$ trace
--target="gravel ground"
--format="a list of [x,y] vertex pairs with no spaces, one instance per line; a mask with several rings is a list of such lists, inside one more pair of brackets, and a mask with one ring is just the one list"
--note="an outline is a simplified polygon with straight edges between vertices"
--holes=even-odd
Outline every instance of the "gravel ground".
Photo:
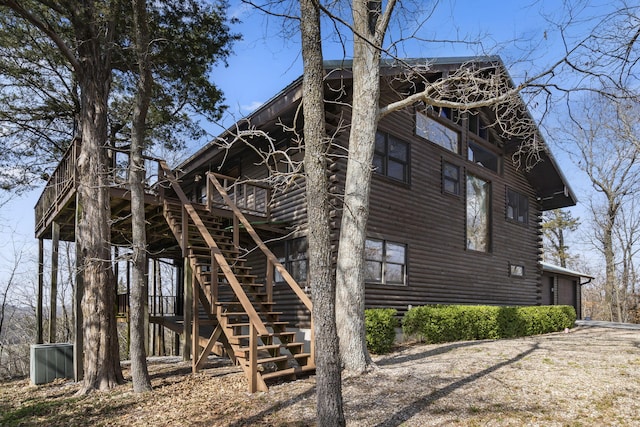
[[[461,342],[445,344],[404,346],[389,355],[375,357],[377,368],[364,376],[343,378],[343,392],[347,426],[640,426],[640,331],[579,326],[570,332],[507,340]],[[25,380],[0,383],[0,425],[106,425],[161,426],[184,425],[231,426],[315,426],[315,377],[273,386],[268,393],[246,394],[246,381],[238,369],[222,359],[214,359],[204,371],[196,375],[189,375],[189,365],[174,359],[153,360],[150,365],[154,389],[152,393],[138,395],[132,394],[130,385],[124,385],[108,393],[99,393],[80,398],[74,396],[78,385],[60,380],[45,386],[33,387]]]

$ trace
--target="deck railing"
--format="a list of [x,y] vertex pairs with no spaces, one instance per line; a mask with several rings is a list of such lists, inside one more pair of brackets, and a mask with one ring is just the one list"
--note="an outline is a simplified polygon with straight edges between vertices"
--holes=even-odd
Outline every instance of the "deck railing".
[[[76,138],[66,152],[58,165],[50,177],[35,207],[35,220],[36,232],[43,229],[47,220],[61,208],[63,203],[75,190],[78,182],[77,167],[77,159],[80,153],[80,139]],[[111,165],[109,187],[126,188],[128,179],[129,151],[117,148],[108,148]],[[145,191],[150,194],[157,194],[160,187],[158,185],[161,174],[159,159],[143,155],[145,162]]]
[[[176,312],[177,305],[177,296],[149,296],[148,305],[149,315],[154,316],[174,316],[180,313]],[[117,295],[117,315],[123,317],[129,314],[129,305],[130,295],[127,293],[122,293]]]
[[208,173],[207,178],[208,184],[218,195],[232,211],[234,216],[233,235],[233,240],[236,247],[239,246],[240,225],[247,232],[254,241],[256,245],[262,252],[266,259],[267,264],[266,269],[267,274],[266,283],[266,290],[269,300],[272,301],[273,279],[273,273],[274,269],[281,275],[285,282],[310,312],[312,311],[312,303],[309,297],[258,235],[253,226],[244,215],[241,209],[233,203],[232,198],[227,192],[224,185],[224,181],[221,181],[218,175],[213,173]]
[[[271,190],[269,186],[253,183],[241,181],[231,177],[220,174],[209,172],[208,175],[214,176],[222,186],[233,203],[245,213],[268,218],[271,194]],[[211,184],[210,180],[207,180],[207,196],[206,198],[209,209],[214,208],[231,209],[222,196]]]
[[36,230],[41,229],[45,220],[57,209],[64,198],[75,188],[77,176],[76,171],[76,160],[79,153],[80,140],[76,138],[72,143],[65,153],[62,159],[50,177],[42,193],[35,206],[35,220]]

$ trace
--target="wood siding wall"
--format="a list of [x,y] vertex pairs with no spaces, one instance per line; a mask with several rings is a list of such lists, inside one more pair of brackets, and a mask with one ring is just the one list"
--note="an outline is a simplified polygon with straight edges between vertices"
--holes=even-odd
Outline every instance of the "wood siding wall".
[[[407,244],[407,285],[366,285],[366,307],[393,307],[404,313],[409,305],[447,304],[537,305],[541,303],[540,271],[538,265],[541,250],[540,207],[533,189],[522,170],[517,170],[508,156],[503,157],[502,172],[496,173],[466,160],[468,136],[463,122],[458,129],[461,133],[461,154],[452,153],[416,135],[414,111],[407,110],[391,114],[381,121],[379,129],[410,143],[410,182],[405,184],[374,173],[368,231],[370,237]],[[468,172],[491,182],[491,249],[487,254],[466,249],[466,204],[465,177]],[[304,232],[306,222],[304,181],[300,179],[284,193],[275,193],[272,204],[272,218],[276,221],[284,221]],[[529,204],[528,223],[521,224],[506,219],[506,193],[507,187],[527,196]],[[461,172],[461,190],[459,196],[442,193],[442,160],[459,165]],[[299,318],[300,306],[287,290],[276,287],[274,295],[279,304],[277,309],[287,312],[286,320],[299,319],[299,326],[308,326],[308,317]],[[339,195],[343,188],[346,165],[344,151],[336,150],[337,155],[329,168],[332,181],[332,191]],[[253,156],[242,158],[242,176],[262,176],[265,166],[254,166]],[[335,197],[336,209],[332,212],[334,253],[338,242],[340,218],[339,197]],[[345,106],[341,112],[332,107],[329,131],[334,130],[340,116],[348,124],[350,110]],[[524,265],[524,277],[510,277],[509,264]],[[348,146],[348,126],[338,136],[334,144]],[[264,275],[264,265],[258,262],[254,265],[256,274]],[[380,104],[386,103],[398,96],[384,93]]]
[[[408,305],[420,305],[437,303],[454,304],[536,305],[540,303],[540,274],[538,268],[540,248],[539,208],[534,191],[522,171],[516,170],[510,158],[503,157],[503,173],[496,173],[466,160],[468,136],[464,126],[457,127],[461,134],[461,154],[455,154],[415,134],[415,120],[413,112],[408,110],[392,114],[380,122],[379,129],[410,143],[410,181],[407,185],[375,173],[372,189],[368,236],[407,244],[407,282],[405,286],[388,286],[368,284],[366,290],[366,305],[370,307],[392,307],[404,312]],[[465,179],[467,172],[491,182],[491,250],[486,253],[466,249],[466,200]],[[527,196],[529,203],[529,217],[527,225],[506,220],[506,192],[507,186]],[[442,160],[459,166],[461,171],[459,197],[442,192]],[[510,277],[509,264],[524,265],[525,277]],[[382,102],[389,101],[383,97]]]

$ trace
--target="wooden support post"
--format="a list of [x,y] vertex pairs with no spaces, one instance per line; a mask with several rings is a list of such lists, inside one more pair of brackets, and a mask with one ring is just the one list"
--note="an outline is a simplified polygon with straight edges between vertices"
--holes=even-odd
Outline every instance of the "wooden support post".
[[51,272],[50,295],[49,333],[49,343],[56,343],[57,297],[58,267],[59,257],[59,224],[55,220],[52,224],[52,251]]
[[[197,287],[199,286],[194,276],[191,281],[192,287],[192,310],[193,314],[192,329],[192,373],[196,373],[197,369],[199,349],[199,322],[198,291]],[[195,273],[192,269],[192,274],[196,274]]]
[[184,337],[183,348],[183,360],[188,361],[191,356],[191,330],[193,295],[192,281],[193,277],[189,256],[184,256],[184,299],[183,322],[183,332]]
[[273,302],[273,288],[274,270],[274,266],[272,262],[268,257],[267,259],[266,284],[267,300],[269,302]]
[[[157,266],[155,270],[156,275],[156,279],[158,286],[158,298],[157,296],[159,302],[158,307],[158,313],[157,313],[160,317],[164,317],[164,300],[162,286],[161,272],[160,265],[160,260],[154,260]],[[158,345],[159,343],[158,354],[160,356],[166,356],[165,339],[165,334],[164,327],[161,323],[156,327],[158,327],[159,334]]]
[[210,290],[211,312],[212,314],[215,313],[215,305],[218,301],[219,297],[218,270],[218,266],[215,258],[213,250],[211,251],[210,276]]
[[43,302],[44,280],[44,240],[39,237],[38,256],[38,287],[37,296],[36,319],[36,344],[43,344]]
[[149,296],[149,279],[148,281],[149,263],[147,259],[147,263],[145,267],[146,271],[144,278],[144,284],[145,290],[143,298],[142,297],[143,303],[143,318],[145,335],[144,339],[145,345],[145,352],[147,355],[150,354],[149,338],[150,329],[149,314],[149,302],[148,304]]
[[[182,230],[181,241],[182,255],[185,259],[187,257],[188,243],[188,214],[185,207],[183,207],[182,212],[182,219],[181,224]],[[186,274],[186,269],[185,272]]]
[[130,354],[131,335],[130,312],[130,306],[131,284],[131,261],[127,259],[126,266],[126,288],[127,286],[126,293],[126,306],[127,314],[126,312],[127,326],[127,354]]
[[257,331],[254,324],[251,322],[250,331],[249,344],[250,348],[249,355],[249,365],[250,369],[249,388],[249,393],[255,393],[257,390],[257,342],[258,340]]
[[76,261],[74,303],[75,332],[74,345],[74,379],[77,383],[83,379],[84,359],[84,347],[82,302],[84,291],[84,286],[83,269],[84,261],[81,249],[77,238],[78,234],[78,226],[80,211],[77,194],[76,196],[75,232],[76,254]]
[[[152,280],[153,290],[151,300],[151,305],[150,310],[153,315],[157,315],[157,269],[158,267],[157,262],[155,259],[152,261],[153,269],[153,275]],[[158,343],[157,324],[153,323],[155,324],[150,325],[151,333],[151,352],[146,354],[158,355],[157,349]]]
[[233,239],[234,247],[239,250],[239,220],[238,218],[235,214],[233,217]]

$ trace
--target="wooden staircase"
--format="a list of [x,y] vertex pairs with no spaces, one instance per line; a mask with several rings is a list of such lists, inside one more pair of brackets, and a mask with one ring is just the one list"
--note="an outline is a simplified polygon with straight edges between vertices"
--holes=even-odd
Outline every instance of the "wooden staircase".
[[[184,314],[185,322],[190,317],[192,322],[192,364],[194,372],[201,368],[211,352],[221,355],[225,353],[242,368],[249,381],[249,392],[267,391],[267,382],[278,379],[294,379],[298,374],[314,372],[313,342],[309,351],[305,351],[305,343],[296,340],[296,332],[287,330],[288,322],[279,321],[282,313],[274,310],[271,283],[259,283],[238,247],[239,226],[229,230],[223,220],[206,207],[189,201],[175,178],[167,168],[165,174],[178,198],[173,200],[164,197],[164,216],[181,248],[185,259],[185,287],[191,287],[193,305]],[[256,241],[267,257],[267,281],[271,282],[271,272],[276,267],[286,277],[288,282],[293,280],[276,258],[266,247],[262,241]],[[214,184],[231,209],[255,240],[257,235],[242,213],[227,196],[224,188],[216,181]],[[299,287],[296,291],[301,298],[306,296]],[[307,299],[302,301],[311,309],[311,302]],[[210,180],[217,179],[211,175]]]

